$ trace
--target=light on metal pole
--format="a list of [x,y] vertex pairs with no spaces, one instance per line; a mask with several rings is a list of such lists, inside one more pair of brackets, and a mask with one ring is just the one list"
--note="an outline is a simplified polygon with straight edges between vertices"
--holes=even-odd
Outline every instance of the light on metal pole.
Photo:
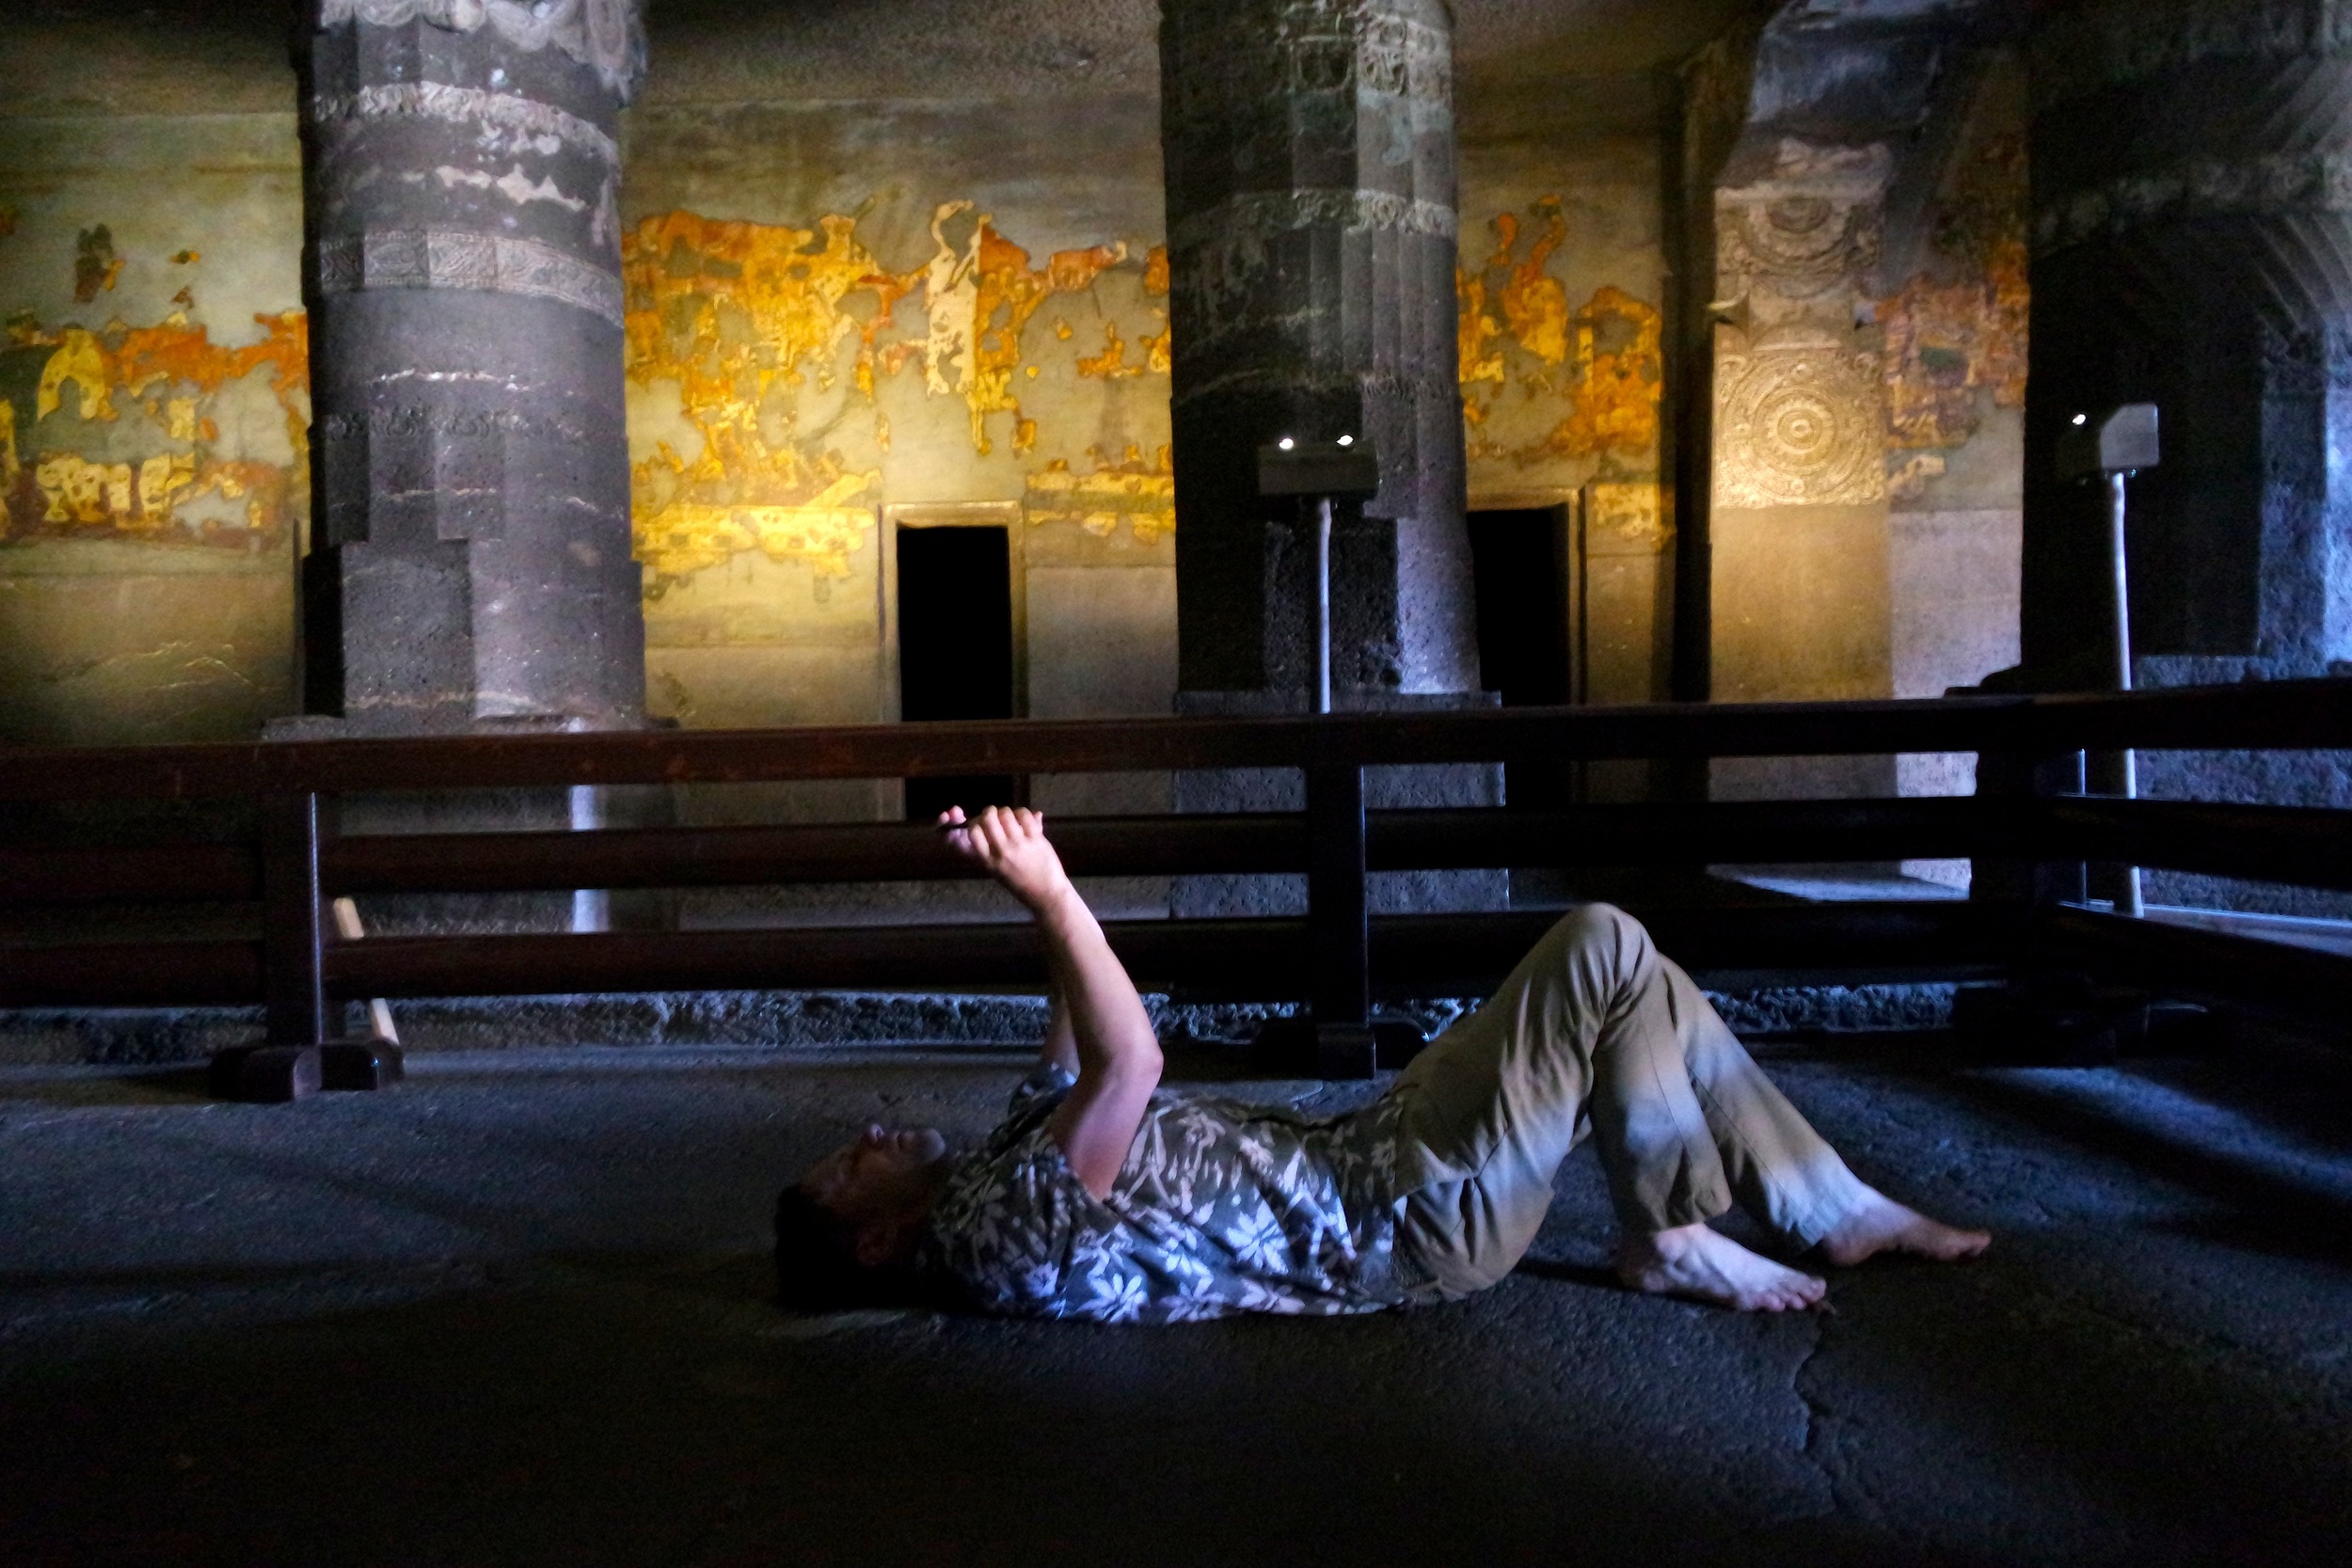
[[[1326,760],[1304,768],[1308,826],[1309,1018],[1302,1022],[1313,1069],[1325,1077],[1368,1077],[1377,1066],[1379,1029],[1371,1018],[1364,770],[1357,762]],[[1311,498],[1315,501],[1316,538],[1315,626],[1311,690],[1314,712],[1327,716],[1331,708],[1331,537],[1336,501],[1342,497],[1371,498],[1378,488],[1377,460],[1370,445],[1347,434],[1312,440],[1289,435],[1259,449],[1258,477],[1260,495]],[[1260,1034],[1260,1047],[1271,1056],[1296,1055],[1280,1042],[1300,1029],[1278,1029],[1275,1022]]]
[[[2139,403],[2121,405],[2099,415],[2077,414],[2060,440],[2058,456],[2061,480],[2100,480],[2106,492],[2113,629],[2114,690],[2128,691],[2133,688],[2127,555],[2127,478],[2138,470],[2157,467],[2160,458],[2159,416],[2155,404]],[[2094,786],[2127,799],[2137,796],[2134,752],[2128,750],[2091,756]],[[2112,867],[2102,879],[2118,913],[2138,916],[2143,912],[2137,867]]]
[[1304,440],[1288,435],[1258,450],[1258,478],[1261,496],[1312,497],[1316,511],[1315,551],[1316,574],[1312,690],[1312,711],[1320,715],[1331,712],[1331,539],[1336,500],[1343,496],[1367,499],[1378,490],[1378,464],[1372,443],[1343,434],[1332,440]]

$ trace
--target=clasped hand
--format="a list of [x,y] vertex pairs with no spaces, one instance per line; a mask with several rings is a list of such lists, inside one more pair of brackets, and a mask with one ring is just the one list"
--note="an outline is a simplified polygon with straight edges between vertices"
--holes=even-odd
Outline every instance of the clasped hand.
[[938,819],[947,844],[959,853],[979,863],[1034,911],[1042,909],[1071,888],[1057,854],[1045,835],[1043,814],[1025,808],[990,805],[969,819],[961,806],[950,806]]

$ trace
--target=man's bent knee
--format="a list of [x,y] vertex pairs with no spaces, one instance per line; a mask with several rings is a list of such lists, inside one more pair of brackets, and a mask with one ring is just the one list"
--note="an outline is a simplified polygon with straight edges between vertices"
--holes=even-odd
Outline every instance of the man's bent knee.
[[1646,930],[1637,919],[1613,904],[1596,902],[1571,908],[1555,925],[1546,939],[1567,950],[1597,949],[1613,954],[1636,951],[1648,941]]

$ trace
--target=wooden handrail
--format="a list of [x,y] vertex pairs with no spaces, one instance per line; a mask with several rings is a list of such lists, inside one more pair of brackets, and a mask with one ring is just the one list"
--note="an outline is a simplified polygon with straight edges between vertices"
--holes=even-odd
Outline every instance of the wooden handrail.
[[2076,858],[2323,888],[2352,889],[2352,812],[2329,809],[2083,797],[2042,801],[2042,843]]
[[[2257,975],[2313,1006],[2352,988],[2347,961],[2126,922],[2026,911],[2079,895],[2080,862],[2105,860],[2328,887],[2352,887],[2352,812],[2081,799],[2078,753],[2097,749],[2352,748],[2352,678],[2106,696],[1985,696],[1925,701],[1357,713],[1319,717],[908,724],[764,731],[480,736],[171,747],[0,751],[0,801],[253,799],[261,815],[257,844],[0,849],[0,905],[262,899],[262,942],[12,947],[0,966],[0,1006],[266,1002],[274,1043],[315,1043],[337,998],[799,986],[1029,986],[1041,977],[1033,938],[1018,926],[938,927],[332,940],[319,914],[330,896],[907,879],[973,876],[928,827],[894,824],[340,837],[330,826],[337,793],[1235,768],[1301,768],[1310,807],[1305,813],[1062,819],[1054,831],[1072,872],[1083,875],[1309,874],[1308,920],[1135,922],[1112,933],[1140,979],[1232,998],[1310,999],[1357,1050],[1368,995],[1476,991],[1494,981],[1550,918],[1540,914],[1365,918],[1367,872],[1978,857],[1979,902],[1647,911],[1662,943],[1697,969],[1920,978],[2072,958],[2164,990],[2169,963],[2217,996]],[[1363,768],[1623,758],[1867,754],[1973,751],[1988,788],[1974,799],[1688,803],[1365,813]]]
[[2352,957],[2296,944],[2079,909],[2063,908],[2036,912],[2029,926],[2047,963],[2077,967],[2159,995],[2218,1004],[2322,1024],[2340,1041],[2344,1036],[2346,997],[2352,997]]
[[0,800],[178,799],[391,790],[914,777],[950,774],[1133,770],[1996,751],[2035,753],[2088,748],[2189,749],[2352,747],[2352,677],[2100,696],[1993,696],[1879,702],[1724,704],[1335,714],[1331,716],[1056,721],[997,721],[762,730],[443,736],[118,748],[39,748],[0,750]]
[[49,848],[0,847],[0,907],[55,906],[113,902],[193,903],[239,902],[258,898],[262,893],[259,862],[253,846],[203,843],[136,847]]
[[[1482,807],[1368,813],[1367,864],[1371,871],[1860,861],[2037,855],[2052,859],[2100,860],[2319,887],[2352,888],[2352,813],[2323,809],[2063,797],[2032,802],[1967,797],[1789,801],[1605,804],[1532,813]],[[322,885],[329,895],[729,886],[981,878],[984,874],[946,849],[934,830],[915,823],[850,824],[326,837],[322,846]],[[1066,865],[1078,876],[1155,876],[1301,872],[1309,863],[1304,814],[1055,818],[1051,830]],[[110,849],[0,849],[0,906],[36,907],[111,901],[234,902],[260,896],[257,863],[249,847],[201,844]]]

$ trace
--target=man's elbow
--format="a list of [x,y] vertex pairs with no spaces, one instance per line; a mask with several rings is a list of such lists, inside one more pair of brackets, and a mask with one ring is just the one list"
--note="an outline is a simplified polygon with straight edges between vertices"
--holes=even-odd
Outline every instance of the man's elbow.
[[1163,1053],[1155,1037],[1148,1035],[1124,1043],[1112,1058],[1112,1069],[1123,1083],[1141,1085],[1147,1090],[1157,1085],[1164,1071],[1165,1062]]

